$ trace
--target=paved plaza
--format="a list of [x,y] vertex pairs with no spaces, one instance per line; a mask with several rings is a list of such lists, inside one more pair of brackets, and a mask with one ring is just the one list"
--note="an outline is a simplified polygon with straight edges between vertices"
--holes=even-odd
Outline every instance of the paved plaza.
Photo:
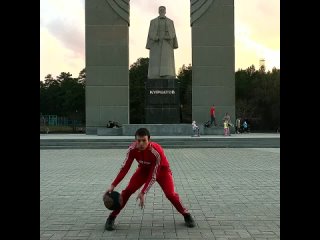
[[[187,149],[165,149],[174,177],[176,190],[179,194],[184,205],[189,209],[196,222],[196,228],[185,228],[183,218],[165,197],[157,183],[149,191],[146,198],[146,206],[142,211],[135,200],[137,192],[130,198],[124,210],[120,213],[115,222],[116,230],[111,232],[104,230],[105,221],[110,211],[105,208],[102,201],[102,195],[117,174],[125,156],[126,149],[83,149],[61,150],[40,150],[40,240],[50,240],[121,239],[141,240],[162,239],[206,239],[227,240],[231,239],[252,240],[280,239],[280,148],[259,148],[255,149],[239,148],[189,148]],[[120,192],[126,185],[137,166],[135,161],[128,174],[115,190]]]

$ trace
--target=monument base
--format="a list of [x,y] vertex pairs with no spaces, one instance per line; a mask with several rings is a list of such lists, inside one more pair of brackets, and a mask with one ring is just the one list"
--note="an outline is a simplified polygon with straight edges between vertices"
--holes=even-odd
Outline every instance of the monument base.
[[181,115],[179,93],[179,85],[177,79],[148,79],[145,83],[145,119],[145,124],[176,124],[181,122]]

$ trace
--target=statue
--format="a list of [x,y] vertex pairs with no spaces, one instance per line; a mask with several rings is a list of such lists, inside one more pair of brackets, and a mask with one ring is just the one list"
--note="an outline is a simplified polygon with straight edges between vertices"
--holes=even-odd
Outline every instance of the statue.
[[176,77],[175,71],[174,54],[174,49],[178,49],[178,44],[177,40],[173,21],[165,16],[166,12],[166,8],[163,6],[159,6],[159,16],[156,18],[151,20],[150,23],[146,48],[150,50],[149,57],[148,79],[160,79],[162,78],[167,79],[171,79]]

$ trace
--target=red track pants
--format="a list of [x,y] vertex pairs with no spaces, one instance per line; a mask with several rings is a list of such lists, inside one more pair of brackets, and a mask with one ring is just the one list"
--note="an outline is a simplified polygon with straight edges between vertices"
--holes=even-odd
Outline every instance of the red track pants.
[[[168,167],[159,167],[156,180],[162,189],[165,195],[177,210],[177,211],[183,215],[187,214],[188,211],[181,203],[179,195],[175,192],[174,185],[174,181],[172,175],[171,169]],[[131,178],[127,186],[121,193],[123,204],[120,210],[115,210],[109,215],[115,217],[120,213],[120,212],[126,204],[131,195],[137,191],[146,181],[148,176],[149,171],[149,167],[138,167],[136,171]]]

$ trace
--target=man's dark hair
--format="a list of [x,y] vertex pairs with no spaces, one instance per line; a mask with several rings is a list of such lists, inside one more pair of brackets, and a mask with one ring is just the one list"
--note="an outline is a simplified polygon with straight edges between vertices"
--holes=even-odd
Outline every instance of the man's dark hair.
[[135,135],[135,139],[138,135],[139,136],[141,137],[148,136],[148,139],[150,139],[150,133],[148,129],[144,128],[140,128],[136,131]]

